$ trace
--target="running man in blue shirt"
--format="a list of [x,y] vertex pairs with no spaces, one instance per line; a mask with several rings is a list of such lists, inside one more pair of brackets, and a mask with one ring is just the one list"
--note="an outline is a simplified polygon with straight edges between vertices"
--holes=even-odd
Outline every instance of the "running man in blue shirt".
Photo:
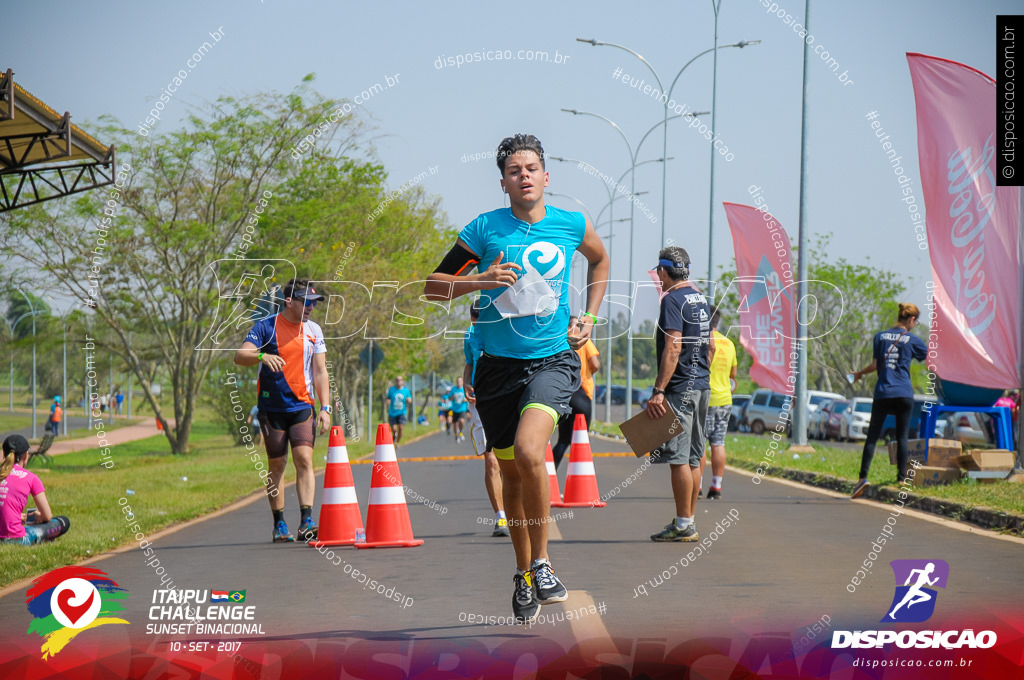
[[[531,135],[520,134],[502,140],[496,154],[502,190],[507,194],[511,206],[480,215],[462,230],[455,244],[428,280],[424,290],[427,299],[443,301],[480,290],[481,313],[477,328],[483,342],[483,355],[478,361],[474,384],[477,407],[489,443],[493,446],[503,477],[503,495],[517,561],[514,578],[513,613],[519,621],[534,621],[541,605],[567,600],[567,590],[553,572],[547,549],[550,491],[544,456],[547,443],[560,416],[570,413],[569,400],[580,385],[580,362],[574,349],[589,338],[605,292],[609,268],[607,252],[592,226],[583,215],[544,205],[544,188],[549,184],[541,142]],[[577,250],[589,261],[586,309],[575,334],[566,335],[570,314],[568,289],[571,259]]]
[[464,424],[466,419],[469,415],[469,406],[463,377],[458,377],[455,385],[449,391],[446,398],[451,401],[451,418],[456,438],[457,443],[466,440],[463,432]]
[[407,410],[411,406],[412,398],[411,391],[404,384],[403,376],[396,376],[394,385],[389,387],[384,398],[388,405],[388,420],[392,433],[395,447],[400,443],[403,432],[403,427],[407,420]]

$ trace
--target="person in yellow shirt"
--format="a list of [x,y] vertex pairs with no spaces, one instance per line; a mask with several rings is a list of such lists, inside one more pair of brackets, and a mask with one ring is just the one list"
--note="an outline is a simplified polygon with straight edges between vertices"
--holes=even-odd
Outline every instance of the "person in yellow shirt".
[[[594,374],[600,369],[599,352],[593,341],[588,340],[576,350],[581,362],[581,386],[570,400],[571,413],[567,416],[560,419],[558,425],[559,434],[557,442],[552,451],[556,469],[571,444],[576,413],[584,414],[588,429],[590,425],[595,385]],[[575,333],[578,322],[578,316],[571,316],[569,326],[570,333]]]
[[[737,368],[737,357],[734,343],[717,330],[720,314],[717,306],[711,306],[711,323],[715,352],[710,368],[710,387],[711,393],[706,422],[706,430],[711,451],[712,479],[707,498],[712,499],[720,498],[726,458],[725,442],[732,405],[732,394]],[[701,461],[701,472],[703,477],[705,456]]]

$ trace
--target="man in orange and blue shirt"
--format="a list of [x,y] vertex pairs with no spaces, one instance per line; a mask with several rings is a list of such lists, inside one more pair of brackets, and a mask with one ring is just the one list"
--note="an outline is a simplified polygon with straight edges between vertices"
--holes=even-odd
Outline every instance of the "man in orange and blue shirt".
[[[281,290],[285,300],[284,310],[256,323],[235,355],[235,364],[242,366],[261,364],[257,386],[260,423],[268,458],[269,478],[267,482],[268,496],[274,520],[273,542],[295,541],[284,519],[284,496],[278,492],[286,468],[289,441],[297,477],[296,490],[300,506],[300,534],[316,536],[317,528],[311,517],[315,491],[315,477],[312,460],[317,422],[322,435],[330,425],[330,389],[325,357],[326,351],[323,332],[318,324],[308,319],[317,302],[325,299],[304,279],[292,279]],[[314,416],[314,387],[322,405],[318,416]]]

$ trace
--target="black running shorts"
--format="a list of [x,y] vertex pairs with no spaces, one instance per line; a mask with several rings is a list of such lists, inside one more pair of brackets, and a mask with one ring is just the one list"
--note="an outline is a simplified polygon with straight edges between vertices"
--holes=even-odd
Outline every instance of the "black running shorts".
[[496,357],[484,353],[478,361],[473,385],[477,401],[476,407],[489,445],[495,450],[508,448],[514,445],[520,417],[527,405],[535,404],[552,414],[553,420],[570,413],[570,398],[581,387],[580,360],[576,351],[568,349],[554,355],[538,359],[523,359]]
[[298,446],[306,446],[313,447],[315,442],[316,421],[312,408],[298,411],[286,412],[260,411],[260,425],[268,458],[277,458],[287,455],[289,441],[293,449]]

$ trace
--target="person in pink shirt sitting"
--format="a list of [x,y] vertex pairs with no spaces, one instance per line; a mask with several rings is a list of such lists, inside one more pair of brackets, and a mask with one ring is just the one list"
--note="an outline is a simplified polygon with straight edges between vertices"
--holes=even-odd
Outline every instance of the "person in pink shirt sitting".
[[[54,539],[67,532],[70,525],[69,519],[63,516],[53,517],[40,477],[20,466],[29,450],[29,442],[21,435],[14,434],[7,437],[2,444],[3,460],[0,464],[0,542],[30,545]],[[23,513],[30,494],[35,502],[36,510],[32,515],[32,523],[23,524],[29,517]]]

